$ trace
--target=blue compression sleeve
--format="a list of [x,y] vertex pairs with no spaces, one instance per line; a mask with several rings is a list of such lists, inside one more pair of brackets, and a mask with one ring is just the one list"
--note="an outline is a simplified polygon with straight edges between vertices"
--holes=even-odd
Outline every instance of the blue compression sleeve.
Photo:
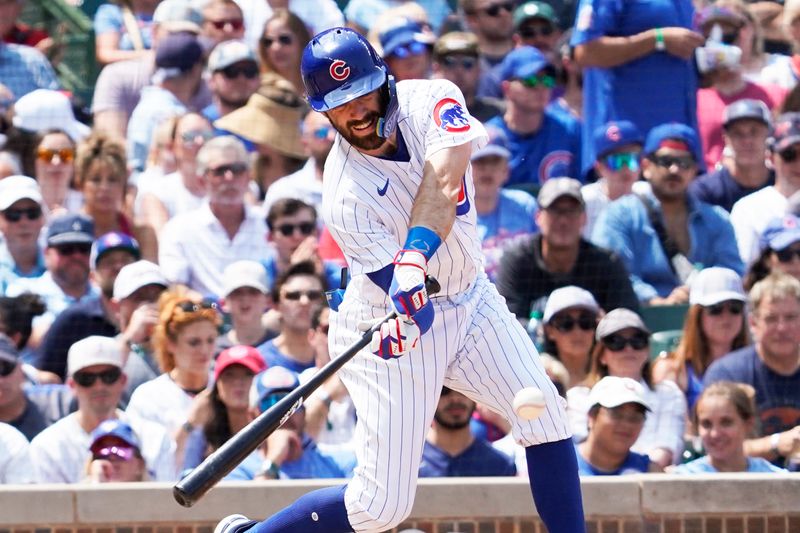
[[302,496],[293,503],[266,520],[250,528],[247,533],[268,533],[291,532],[316,533],[346,533],[352,531],[348,518],[344,500],[345,484],[316,490]]
[[576,455],[572,438],[564,440],[526,447],[526,456],[531,489],[538,513],[550,532],[559,533],[586,533]]

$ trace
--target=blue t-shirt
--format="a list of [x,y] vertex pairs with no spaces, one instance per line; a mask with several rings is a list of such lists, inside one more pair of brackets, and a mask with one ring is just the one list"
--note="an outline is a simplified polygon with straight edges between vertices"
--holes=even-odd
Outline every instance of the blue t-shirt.
[[314,361],[308,364],[304,364],[288,357],[277,348],[274,339],[257,346],[257,349],[261,354],[268,367],[276,366],[280,366],[290,370],[298,374],[316,365]]
[[[718,470],[714,468],[711,464],[708,456],[703,456],[685,464],[677,465],[670,473],[683,474],[712,473],[718,473]],[[769,462],[762,458],[756,457],[747,457],[747,468],[746,472],[751,473],[780,472],[786,472],[786,470],[775,466]]]
[[484,253],[484,268],[490,280],[494,281],[501,258],[505,249],[520,236],[527,235],[538,231],[538,227],[535,221],[535,215],[538,207],[535,199],[525,191],[500,189],[498,203],[493,212],[485,214],[478,214],[477,219],[478,234],[482,242],[482,249]]
[[580,123],[564,114],[545,109],[540,130],[530,134],[517,134],[509,129],[501,115],[492,119],[486,124],[500,128],[508,137],[508,147],[511,153],[510,165],[510,176],[506,186],[527,183],[544,183],[548,178],[567,176],[580,179],[581,129]]
[[516,476],[516,466],[512,458],[497,450],[483,440],[475,438],[470,446],[460,454],[456,456],[451,456],[439,448],[427,441],[425,442],[419,472],[419,477],[464,477],[487,476]]
[[746,188],[736,182],[726,167],[722,167],[717,170],[703,175],[693,180],[689,187],[689,192],[701,201],[713,205],[717,205],[730,212],[734,203],[743,197],[764,187],[774,185],[775,175],[773,170],[769,170],[767,182],[760,187],[754,188]]
[[[327,289],[335,289],[339,287],[341,282],[341,272],[342,268],[340,264],[332,261],[323,260],[323,266],[324,274],[327,284]],[[265,267],[267,278],[267,286],[271,291],[278,276],[277,265],[277,256],[274,254],[266,258],[261,260],[261,264]]]
[[[653,52],[613,68],[585,68],[583,72],[583,172],[587,171],[596,159],[592,134],[598,127],[611,120],[631,120],[645,136],[654,126],[670,122],[680,122],[697,129],[696,103],[697,75],[692,61],[682,59],[666,52]],[[652,0],[644,2],[630,2],[626,0],[581,0],[577,12],[574,31],[570,44],[574,46],[584,44],[604,36],[619,37],[631,36],[656,27],[674,27],[693,28],[694,7],[691,0]],[[704,161],[699,146],[696,160]]]
[[[303,435],[302,444],[303,452],[299,459],[283,463],[280,467],[280,479],[314,479],[351,478],[356,464],[355,456],[351,454],[339,455],[321,451],[309,436]],[[248,458],[249,460],[242,463],[227,476],[225,480],[253,480],[261,467],[261,462]]]
[[[118,50],[134,50],[135,48],[130,35],[124,22],[123,10],[117,5],[106,3],[99,6],[95,14],[93,24],[96,35],[101,35],[105,33],[120,33],[120,38]],[[134,13],[135,18],[141,37],[142,42],[144,49],[152,49],[152,30],[153,22],[152,15],[144,14]]]
[[642,473],[648,472],[650,461],[649,456],[629,451],[628,455],[620,467],[612,471],[606,471],[598,469],[586,461],[582,456],[576,446],[576,453],[578,464],[579,476],[600,476],[623,475]]

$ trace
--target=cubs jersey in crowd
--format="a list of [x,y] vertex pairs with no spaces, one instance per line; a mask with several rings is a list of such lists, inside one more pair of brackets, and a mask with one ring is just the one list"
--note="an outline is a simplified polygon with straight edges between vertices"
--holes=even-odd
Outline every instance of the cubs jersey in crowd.
[[[363,155],[338,135],[325,165],[322,215],[326,225],[344,253],[353,278],[347,289],[347,294],[377,305],[387,305],[388,298],[384,290],[373,284],[365,275],[390,265],[407,236],[411,210],[421,182],[425,160],[437,151],[469,142],[485,144],[487,136],[482,124],[468,115],[463,97],[457,87],[447,80],[408,80],[397,83],[398,114],[397,139],[398,149],[390,159]],[[441,296],[453,296],[466,290],[474,281],[482,268],[481,242],[478,237],[471,166],[464,175],[453,229],[428,263],[428,273],[442,282]]]

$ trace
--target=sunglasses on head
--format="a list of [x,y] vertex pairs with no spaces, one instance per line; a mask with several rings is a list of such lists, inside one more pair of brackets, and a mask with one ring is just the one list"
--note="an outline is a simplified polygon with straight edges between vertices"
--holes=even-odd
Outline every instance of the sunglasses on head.
[[202,310],[207,310],[212,309],[216,311],[219,308],[216,302],[209,300],[204,300],[198,303],[190,301],[186,301],[182,302],[176,306],[179,309],[184,312],[198,312]]
[[114,445],[112,446],[103,447],[93,454],[93,460],[108,460],[115,461],[113,460],[130,461],[137,455],[136,451],[133,447],[127,446]]
[[268,395],[262,399],[259,405],[260,411],[264,412],[268,410],[279,402],[288,395],[288,392],[281,392],[279,393],[273,393]]
[[721,302],[704,308],[709,315],[715,316],[719,316],[726,310],[733,315],[741,315],[744,309],[744,303],[740,301],[732,300],[731,301]]
[[778,153],[782,160],[787,163],[791,163],[797,160],[799,155],[797,146],[792,146]]
[[87,388],[93,386],[98,379],[107,385],[111,385],[115,383],[120,379],[122,371],[118,368],[113,368],[100,372],[91,372],[81,371],[77,372],[73,375],[73,379],[79,386]]
[[427,48],[425,44],[418,42],[413,42],[406,45],[402,45],[397,47],[392,51],[391,56],[402,59],[413,56],[417,56],[421,55],[426,52]]
[[550,324],[559,331],[564,333],[571,332],[576,326],[584,331],[589,331],[594,330],[597,324],[597,320],[596,315],[589,313],[582,313],[576,318],[571,315],[557,315],[551,319]]
[[542,26],[526,26],[520,27],[518,31],[521,37],[528,39],[533,39],[539,36],[547,37],[553,34],[555,30],[550,24]]
[[281,298],[292,301],[299,301],[304,294],[308,300],[313,302],[322,299],[324,295],[323,291],[317,290],[308,290],[304,291],[287,291]]
[[554,88],[556,81],[554,76],[547,74],[538,74],[540,75],[535,75],[524,78],[517,78],[525,87],[530,88],[537,88],[541,87],[546,88]]
[[301,222],[297,224],[287,223],[277,226],[276,229],[279,233],[285,237],[290,237],[298,230],[302,235],[307,236],[312,234],[316,227],[316,225],[312,222]]
[[91,251],[91,243],[74,243],[68,244],[58,245],[54,247],[59,255],[64,256],[70,256],[76,254],[89,255]]
[[624,350],[628,344],[633,350],[641,350],[647,348],[649,344],[649,339],[647,335],[643,334],[635,334],[629,338],[619,334],[612,334],[602,339],[604,346],[611,351],[616,352]]
[[224,30],[226,25],[230,25],[233,30],[241,30],[244,26],[243,19],[222,19],[224,20],[210,21],[209,22],[215,29],[220,30]]
[[0,377],[5,377],[9,375],[13,372],[18,363],[4,360],[0,360]]
[[245,163],[230,163],[232,164],[222,165],[212,168],[208,168],[207,170],[212,176],[219,177],[223,177],[229,172],[235,176],[240,175],[246,171],[248,167]]
[[794,257],[800,258],[800,249],[786,248],[782,250],[773,251],[778,260],[782,263],[787,263],[791,262]]
[[214,131],[193,130],[181,133],[181,139],[183,143],[187,144],[200,141],[201,144],[206,142],[214,137]]
[[459,67],[465,70],[471,70],[477,66],[478,62],[477,58],[471,57],[445,56],[441,58],[440,62],[444,67],[449,68],[454,68]]
[[497,3],[487,7],[483,8],[482,12],[491,17],[496,17],[500,15],[502,10],[511,13],[515,7],[513,2],[503,2],[501,3]]
[[682,170],[686,170],[695,166],[695,161],[693,157],[689,155],[685,156],[659,155],[652,155],[650,159],[655,165],[665,168],[669,168],[675,165]]
[[233,80],[243,75],[247,79],[255,79],[259,73],[258,65],[249,62],[241,65],[231,65],[220,70],[220,71],[226,79]]
[[72,148],[64,148],[56,150],[55,149],[39,148],[37,151],[37,158],[41,161],[51,163],[57,155],[60,161],[65,163],[69,163],[73,161],[75,153]]
[[3,216],[7,221],[12,223],[20,221],[24,217],[30,220],[38,220],[42,215],[42,209],[38,206],[20,209],[18,208],[11,208],[7,209],[2,212]]
[[626,168],[632,171],[638,171],[640,167],[640,156],[639,152],[621,152],[610,154],[603,159],[605,164],[611,171],[618,171]]
[[260,41],[262,45],[266,48],[270,48],[273,43],[277,42],[283,46],[287,46],[292,44],[294,40],[293,36],[290,34],[282,34],[276,38],[266,37],[262,37]]

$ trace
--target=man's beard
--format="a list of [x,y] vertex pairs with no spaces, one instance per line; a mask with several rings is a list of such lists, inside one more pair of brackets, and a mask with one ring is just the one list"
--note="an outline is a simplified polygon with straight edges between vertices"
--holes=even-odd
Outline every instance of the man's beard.
[[366,136],[358,136],[351,134],[351,129],[353,125],[365,121],[351,121],[347,123],[344,129],[336,128],[345,140],[354,147],[360,150],[372,151],[381,147],[386,141],[386,139],[378,135],[378,121],[381,117],[375,112],[371,112],[365,118],[365,120],[374,121],[374,130]]
[[465,427],[469,426],[471,418],[472,412],[470,412],[468,416],[465,416],[463,420],[448,420],[443,417],[438,413],[435,413],[434,418],[436,421],[442,428],[452,430],[459,430]]
[[235,100],[230,99],[225,97],[221,95],[218,95],[220,101],[224,106],[236,109],[239,109],[247,104],[248,98]]

